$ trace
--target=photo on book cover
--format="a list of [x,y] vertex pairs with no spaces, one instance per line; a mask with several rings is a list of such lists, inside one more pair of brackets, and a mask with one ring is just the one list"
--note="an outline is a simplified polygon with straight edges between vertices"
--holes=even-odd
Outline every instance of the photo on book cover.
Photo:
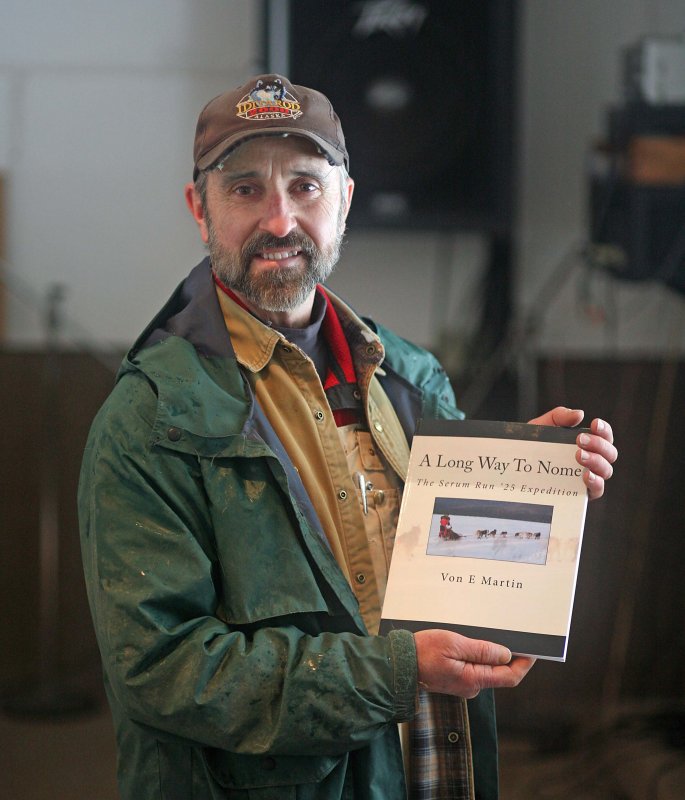
[[459,498],[435,497],[426,552],[429,556],[446,556],[543,565],[547,563],[553,512],[553,506],[527,503]]

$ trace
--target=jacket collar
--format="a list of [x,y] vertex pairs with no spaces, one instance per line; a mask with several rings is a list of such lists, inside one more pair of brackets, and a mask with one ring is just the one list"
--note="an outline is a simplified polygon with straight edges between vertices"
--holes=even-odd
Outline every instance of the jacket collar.
[[201,355],[208,356],[235,357],[224,323],[213,283],[209,258],[205,257],[179,285],[167,302],[142,333],[128,354],[129,358],[135,357],[143,349],[166,339],[171,336],[177,336],[190,342]]
[[211,455],[226,454],[243,445],[231,440],[235,437],[250,437],[253,432],[250,424],[254,401],[236,367],[235,355],[217,299],[208,258],[205,258],[177,288],[171,297],[138,338],[124,360],[117,379],[129,372],[142,372],[154,386],[158,397],[157,415],[154,423],[153,442],[181,451]]

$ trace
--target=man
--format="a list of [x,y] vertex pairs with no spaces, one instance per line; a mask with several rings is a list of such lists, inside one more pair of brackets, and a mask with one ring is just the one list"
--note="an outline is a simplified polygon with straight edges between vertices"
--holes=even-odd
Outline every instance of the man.
[[[342,128],[327,98],[315,91],[267,74],[213,100],[202,110],[196,132],[194,182],[186,187],[186,200],[210,255],[192,271],[128,353],[112,394],[94,422],[84,460],[79,500],[85,573],[117,736],[121,795],[131,799],[287,798],[392,800],[410,797],[493,798],[497,795],[496,745],[491,687],[516,686],[533,664],[496,644],[471,640],[444,630],[376,635],[411,435],[418,417],[460,418],[447,378],[433,357],[378,325],[363,321],[321,284],[336,264],[353,192]],[[591,497],[600,497],[616,456],[610,426],[595,419],[591,434],[580,437],[578,454]],[[583,413],[559,407],[536,420],[541,424],[576,425]],[[403,724],[404,764],[397,723]]]

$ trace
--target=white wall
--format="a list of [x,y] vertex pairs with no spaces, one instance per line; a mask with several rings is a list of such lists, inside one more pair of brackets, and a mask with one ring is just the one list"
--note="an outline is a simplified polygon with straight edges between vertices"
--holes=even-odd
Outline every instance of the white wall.
[[[67,285],[66,310],[95,340],[129,343],[203,251],[182,199],[182,187],[190,175],[193,131],[198,112],[207,100],[259,69],[260,3],[252,0],[37,0],[0,0],[0,168],[5,174],[8,211],[8,258],[14,290],[7,308],[9,342],[19,346],[40,339],[39,320],[15,290],[27,284],[40,294],[53,282]],[[564,256],[585,237],[585,158],[592,141],[603,133],[607,105],[620,101],[620,49],[645,33],[671,33],[685,29],[685,0],[525,0],[522,4],[520,174],[517,230],[519,295],[524,314]],[[476,318],[476,285],[483,260],[483,243],[475,236],[352,231],[332,285],[360,309],[422,344],[436,345],[444,317],[449,320],[453,357]],[[590,282],[577,266],[545,312],[537,346],[559,352],[662,352],[668,347],[667,322],[683,319],[683,299],[660,286],[628,285],[601,276]],[[592,322],[576,301],[579,293],[592,298],[594,310],[618,308],[610,323]],[[685,350],[685,333],[677,339]]]
[[207,99],[237,84],[256,69],[259,4],[246,0],[116,0],[0,0],[0,167],[5,173],[8,214],[7,226],[11,292],[7,312],[10,343],[27,343],[41,336],[39,321],[29,304],[15,299],[25,285],[41,296],[49,284],[57,282],[67,286],[66,312],[97,339],[128,343],[188,270],[203,254],[183,200],[182,188],[192,173],[192,144],[196,117]]

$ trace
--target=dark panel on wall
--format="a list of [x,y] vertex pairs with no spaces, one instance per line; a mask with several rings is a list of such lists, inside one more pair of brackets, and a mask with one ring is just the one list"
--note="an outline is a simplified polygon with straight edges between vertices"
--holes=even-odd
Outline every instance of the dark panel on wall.
[[46,356],[43,352],[0,352],[0,395],[3,399],[4,431],[0,478],[0,606],[3,610],[0,620],[0,688],[28,692],[39,671],[40,601],[40,532],[41,526],[42,466],[45,460],[54,457],[58,466],[55,489],[57,502],[58,557],[57,627],[51,660],[82,689],[84,682],[100,690],[99,657],[91,624],[82,572],[76,505],[76,495],[81,458],[91,420],[114,384],[114,375],[85,353],[67,352],[51,355],[59,375],[52,398],[44,397]]
[[685,398],[685,362],[550,359],[538,363],[540,411],[562,404],[585,409],[588,421],[597,415],[611,421],[620,455],[603,498],[589,504],[575,599],[567,663],[539,662],[519,688],[498,692],[500,727],[527,736],[540,731],[542,742],[572,727],[580,737],[601,724],[617,706],[640,708],[682,696],[685,674],[682,657],[668,655],[685,653],[685,596],[682,590],[685,520],[682,497],[685,480],[685,420],[680,412]]
[[510,223],[513,138],[515,13],[512,0],[426,0],[385,2],[352,0],[272,0],[266,3],[266,62],[268,69],[288,74],[292,82],[314,86],[328,95],[342,120],[350,155],[351,175],[358,180],[349,223],[358,227],[395,227],[425,229],[458,228],[480,230],[507,230]]
[[[685,363],[553,359],[539,362],[539,410],[562,404],[585,409],[589,417],[600,416],[612,422],[621,456],[604,498],[589,505],[567,663],[540,662],[519,688],[499,694],[499,716],[502,729],[529,735],[539,726],[547,736],[553,729],[580,722],[588,708],[597,719],[607,701],[637,702],[680,695],[685,681],[682,658],[667,655],[685,653],[685,595],[682,591],[682,544],[685,534],[682,495],[685,482],[685,417],[680,413],[685,395]],[[100,688],[100,665],[82,578],[76,511],[76,490],[82,453],[91,420],[113,385],[113,375],[84,353],[60,354],[60,383],[45,435],[42,398],[43,353],[0,353],[0,380],[5,424],[0,479],[0,617],[0,684],[4,688],[22,684],[37,671],[38,641],[40,463],[50,448],[57,448],[60,460],[59,492],[60,568],[58,660],[66,675],[78,675],[81,683]],[[480,416],[508,416],[488,406]],[[506,405],[505,395],[491,398]],[[616,645],[623,630],[624,648]],[[508,406],[515,407],[513,391]]]
[[625,260],[612,267],[612,274],[630,280],[658,280],[681,292],[685,292],[685,188],[678,186],[640,186],[621,180],[595,179],[590,186],[591,215],[591,234],[593,243],[618,245],[625,253]]

